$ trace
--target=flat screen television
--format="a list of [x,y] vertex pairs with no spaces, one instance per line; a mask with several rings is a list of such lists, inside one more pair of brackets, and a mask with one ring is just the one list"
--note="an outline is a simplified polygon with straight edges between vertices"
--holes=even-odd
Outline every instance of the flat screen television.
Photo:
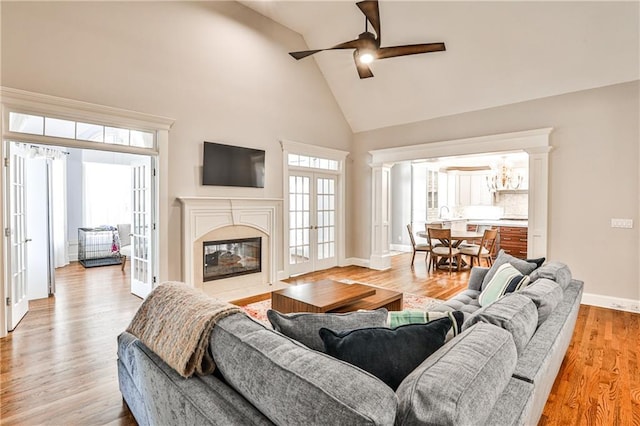
[[203,185],[245,187],[264,188],[265,157],[265,151],[261,150],[209,142],[204,142],[203,159],[203,166],[202,181]]

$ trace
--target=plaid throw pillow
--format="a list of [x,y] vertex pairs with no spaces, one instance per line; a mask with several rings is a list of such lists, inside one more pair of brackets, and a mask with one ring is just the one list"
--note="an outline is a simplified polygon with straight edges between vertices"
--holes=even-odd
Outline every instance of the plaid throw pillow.
[[392,311],[388,312],[388,317],[387,324],[389,328],[395,328],[402,325],[413,324],[424,324],[438,319],[447,317],[451,319],[452,323],[452,326],[446,336],[446,341],[448,341],[457,335],[458,335],[461,330],[464,319],[464,315],[461,311],[443,312],[429,312],[413,310],[404,310],[402,311]]

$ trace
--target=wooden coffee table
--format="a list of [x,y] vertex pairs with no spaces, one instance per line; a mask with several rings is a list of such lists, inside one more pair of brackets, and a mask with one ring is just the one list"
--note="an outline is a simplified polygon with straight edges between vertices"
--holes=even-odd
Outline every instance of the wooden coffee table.
[[402,310],[403,296],[400,292],[359,284],[347,284],[331,280],[323,280],[315,282],[306,283],[289,287],[285,289],[272,292],[271,297],[273,309],[283,313],[302,312],[322,313],[327,312],[348,312],[363,309],[370,310],[384,307],[390,310]]

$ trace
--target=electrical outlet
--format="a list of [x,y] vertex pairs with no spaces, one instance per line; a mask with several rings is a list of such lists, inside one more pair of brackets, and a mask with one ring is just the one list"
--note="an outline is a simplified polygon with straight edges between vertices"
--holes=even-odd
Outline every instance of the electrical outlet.
[[633,220],[631,219],[611,218],[611,227],[613,228],[617,228],[632,229],[633,227]]

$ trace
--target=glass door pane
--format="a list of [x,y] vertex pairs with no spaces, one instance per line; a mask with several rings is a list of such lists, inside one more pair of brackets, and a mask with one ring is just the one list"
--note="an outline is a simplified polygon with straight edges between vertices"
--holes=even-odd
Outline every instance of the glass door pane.
[[311,226],[310,222],[311,216],[311,176],[304,174],[289,175],[289,260],[290,270],[292,274],[298,274],[311,271],[311,260],[312,256],[311,249]]
[[151,174],[150,159],[146,159],[144,162],[138,163],[132,165],[132,236],[131,243],[132,247],[131,260],[131,292],[141,297],[145,297],[152,290],[152,270],[150,262],[151,258],[150,248],[151,230],[151,204],[150,200],[151,194]]

